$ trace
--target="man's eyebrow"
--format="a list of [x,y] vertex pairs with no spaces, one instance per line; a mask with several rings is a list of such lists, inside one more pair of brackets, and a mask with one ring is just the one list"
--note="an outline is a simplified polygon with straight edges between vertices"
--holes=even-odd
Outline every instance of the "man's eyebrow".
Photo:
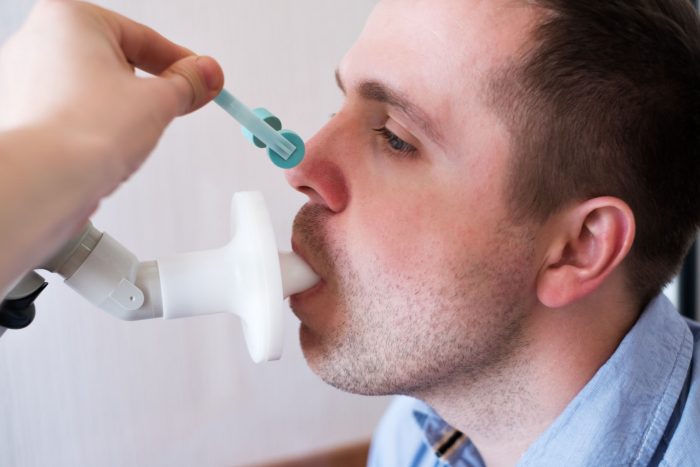
[[[372,80],[368,80],[360,83],[358,89],[360,96],[368,100],[384,103],[388,105],[399,109],[403,113],[420,126],[429,138],[438,143],[442,143],[442,138],[440,134],[432,123],[427,113],[404,96],[401,93],[378,81]],[[338,69],[335,74],[336,81],[338,86],[343,93],[347,93]]]

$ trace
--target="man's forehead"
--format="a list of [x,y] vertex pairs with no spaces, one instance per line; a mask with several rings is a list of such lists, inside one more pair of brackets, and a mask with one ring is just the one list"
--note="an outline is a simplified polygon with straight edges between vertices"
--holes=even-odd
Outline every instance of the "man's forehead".
[[447,50],[455,52],[488,51],[491,58],[507,57],[526,43],[535,20],[540,16],[541,10],[528,1],[522,0],[380,0],[368,20],[367,29],[378,29],[387,31],[409,33],[407,39],[415,45],[419,45],[416,39],[429,40],[430,44],[441,50]]
[[[522,53],[529,43],[530,31],[539,11],[529,3],[518,0],[381,0],[372,13],[360,38],[346,58],[353,62],[353,68],[364,65],[371,70],[388,70],[407,71],[414,80],[445,81],[432,83],[450,89],[458,79],[461,84],[483,77],[488,72]],[[341,65],[341,72],[345,78],[345,68]]]
[[[528,11],[512,1],[430,0],[382,0],[374,10],[359,40],[341,63],[340,74],[348,88],[355,88],[365,81],[379,81],[412,99],[438,122],[456,122],[463,119],[460,113],[467,109],[474,110],[479,103],[487,74],[518,50],[529,33]],[[505,23],[512,30],[505,30]]]

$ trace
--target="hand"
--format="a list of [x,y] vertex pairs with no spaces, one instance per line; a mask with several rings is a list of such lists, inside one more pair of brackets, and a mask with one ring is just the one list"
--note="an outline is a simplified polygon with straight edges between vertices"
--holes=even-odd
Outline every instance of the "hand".
[[[212,58],[195,56],[193,52],[167,40],[154,31],[115,13],[87,3],[67,0],[43,0],[37,4],[24,26],[5,44],[0,53],[0,130],[39,126],[57,127],[66,135],[72,136],[76,144],[89,144],[89,152],[76,147],[76,153],[86,153],[85,167],[94,171],[87,176],[97,176],[104,196],[137,169],[156,144],[165,127],[177,116],[196,110],[217,95],[223,86],[223,72]],[[152,78],[140,78],[133,75],[135,67],[157,76]]]
[[[13,281],[45,260],[80,230],[100,201],[136,170],[154,147],[166,126],[176,117],[198,109],[218,94],[223,86],[223,71],[213,59],[195,56],[191,51],[167,40],[152,30],[117,14],[87,3],[69,0],[40,0],[25,24],[0,50],[0,299]],[[135,67],[155,76],[144,78],[134,76]]]

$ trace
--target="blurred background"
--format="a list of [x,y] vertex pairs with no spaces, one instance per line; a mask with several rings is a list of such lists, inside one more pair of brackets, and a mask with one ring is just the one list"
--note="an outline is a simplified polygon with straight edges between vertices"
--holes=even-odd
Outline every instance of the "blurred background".
[[[308,370],[298,346],[298,320],[288,312],[284,356],[280,362],[256,365],[249,360],[238,318],[230,314],[171,321],[122,322],[88,304],[54,276],[38,301],[35,323],[21,331],[7,331],[0,341],[0,466],[240,466],[271,462],[367,441],[388,400],[347,395],[326,385]],[[266,106],[289,127],[308,139],[338,108],[342,99],[334,81],[334,70],[359,33],[375,1],[279,0],[97,0],[100,4],[148,25],[182,45],[217,58],[225,70],[227,88],[251,107]],[[234,191],[261,190],[268,203],[280,249],[290,249],[291,220],[306,198],[287,187],[282,171],[243,138],[235,121],[213,104],[194,114],[177,120],[164,135],[156,151],[137,174],[101,206],[93,220],[96,227],[111,234],[143,260],[179,253],[222,246],[229,241],[229,205]],[[34,0],[0,0],[0,42],[8,38],[24,21]]]

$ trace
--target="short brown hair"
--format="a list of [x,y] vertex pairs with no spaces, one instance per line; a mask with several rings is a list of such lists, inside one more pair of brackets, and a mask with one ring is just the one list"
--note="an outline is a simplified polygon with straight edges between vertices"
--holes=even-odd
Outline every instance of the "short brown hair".
[[615,196],[628,203],[636,216],[637,234],[632,250],[624,263],[631,291],[644,303],[656,295],[678,270],[700,226],[700,24],[697,13],[688,0],[527,0],[543,11],[532,32],[532,40],[515,61],[496,73],[489,93],[498,112],[506,121],[512,134],[513,153],[508,197],[516,218],[542,221],[569,203],[601,196]]

